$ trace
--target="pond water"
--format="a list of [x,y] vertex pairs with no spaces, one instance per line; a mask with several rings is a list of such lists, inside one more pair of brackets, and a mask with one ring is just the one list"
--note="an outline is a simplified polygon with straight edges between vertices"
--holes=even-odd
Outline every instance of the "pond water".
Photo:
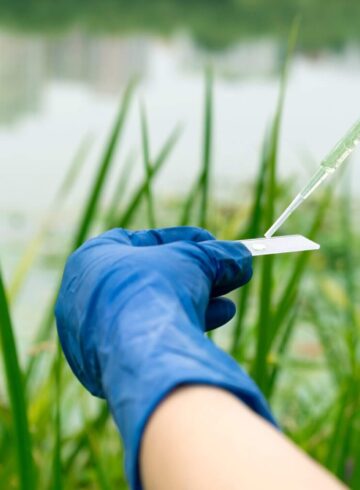
[[[134,34],[123,36],[104,34],[90,34],[78,28],[58,35],[14,33],[4,29],[0,33],[0,158],[1,176],[0,211],[41,214],[49,203],[84,135],[90,134],[93,141],[84,177],[76,193],[76,199],[83,197],[117,109],[121,93],[132,74],[140,75],[141,80],[118,158],[120,166],[130,149],[140,148],[139,99],[145,102],[149,120],[152,155],[178,121],[184,124],[183,134],[168,164],[157,181],[157,189],[163,193],[181,192],[198,172],[201,156],[204,65],[210,60],[215,68],[215,120],[213,169],[218,187],[224,189],[234,184],[248,181],[255,175],[265,129],[275,108],[279,82],[279,69],[283,55],[283,45],[277,40],[263,37],[259,40],[242,40],[222,50],[211,53],[200,47],[186,33],[178,33],[165,40],[155,35]],[[314,54],[298,53],[292,63],[286,100],[280,151],[280,173],[298,177],[300,187],[311,171],[311,166],[303,165],[304,160],[318,162],[360,115],[360,49],[358,44],[349,42],[338,52],[323,48]],[[360,180],[360,152],[353,159],[354,184]],[[139,152],[138,176],[142,168]]]

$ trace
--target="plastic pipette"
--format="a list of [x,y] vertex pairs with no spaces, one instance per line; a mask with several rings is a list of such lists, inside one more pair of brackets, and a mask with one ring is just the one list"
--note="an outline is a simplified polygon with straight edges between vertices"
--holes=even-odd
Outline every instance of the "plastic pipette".
[[321,161],[320,167],[315,173],[308,183],[294,199],[288,207],[265,234],[265,238],[270,238],[280,227],[293,212],[296,209],[311,195],[320,184],[326,180],[328,176],[335,172],[344,162],[352,152],[360,141],[360,119],[330,152],[322,162]]

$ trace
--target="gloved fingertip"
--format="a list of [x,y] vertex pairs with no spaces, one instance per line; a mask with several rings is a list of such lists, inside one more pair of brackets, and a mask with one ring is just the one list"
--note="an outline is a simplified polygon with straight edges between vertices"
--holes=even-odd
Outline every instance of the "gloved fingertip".
[[127,232],[133,246],[139,246],[137,247],[160,245],[181,241],[188,241],[199,242],[213,240],[216,238],[208,231],[201,228],[189,226],[181,226],[177,227],[173,227],[153,229],[147,229],[129,232]]
[[209,331],[224,325],[233,318],[236,312],[236,307],[234,303],[230,299],[226,298],[214,298],[210,300],[206,313],[205,320],[205,331]]
[[221,296],[247,283],[252,278],[252,256],[249,250],[239,242],[233,241],[222,241],[216,240],[212,241],[204,242],[199,245],[209,258],[208,263],[212,270],[213,274],[212,296]]
[[178,227],[174,227],[166,228],[155,230],[161,238],[163,243],[169,243],[179,241],[191,241],[195,242],[212,241],[216,238],[207,230],[199,227],[189,226],[180,226]]
[[194,235],[193,240],[193,241],[200,242],[210,240],[216,240],[216,238],[212,233],[207,230],[203,228],[197,227],[188,227],[191,228]]

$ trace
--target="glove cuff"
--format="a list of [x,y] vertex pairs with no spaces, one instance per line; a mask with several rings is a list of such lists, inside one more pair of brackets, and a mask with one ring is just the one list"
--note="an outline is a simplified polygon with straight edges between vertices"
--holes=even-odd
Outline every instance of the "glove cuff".
[[[164,349],[163,342],[160,348],[156,347],[146,357],[146,361],[134,372],[116,368],[111,361],[102,366],[104,388],[113,416],[120,431],[125,445],[125,463],[127,476],[132,490],[142,490],[139,467],[139,454],[142,437],[148,420],[157,407],[172,391],[181,386],[193,384],[219,387],[232,393],[251,409],[272,424],[277,425],[260,390],[253,381],[238,365],[229,355],[219,349],[208,339],[199,333],[195,334],[187,350],[181,344],[182,338],[178,339],[178,345],[173,343],[171,348]],[[121,390],[111,388],[115,386],[122,386]],[[114,373],[120,374],[115,381]],[[166,333],[164,340],[166,344]]]

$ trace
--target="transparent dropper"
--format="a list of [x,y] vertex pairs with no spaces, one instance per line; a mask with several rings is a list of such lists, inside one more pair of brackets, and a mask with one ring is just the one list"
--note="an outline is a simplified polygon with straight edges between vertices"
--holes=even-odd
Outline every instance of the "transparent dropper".
[[294,199],[288,207],[265,234],[265,238],[270,238],[296,209],[314,192],[316,188],[341,166],[352,152],[360,141],[360,119],[346,134],[330,152],[321,163],[319,168],[307,184],[302,190]]

